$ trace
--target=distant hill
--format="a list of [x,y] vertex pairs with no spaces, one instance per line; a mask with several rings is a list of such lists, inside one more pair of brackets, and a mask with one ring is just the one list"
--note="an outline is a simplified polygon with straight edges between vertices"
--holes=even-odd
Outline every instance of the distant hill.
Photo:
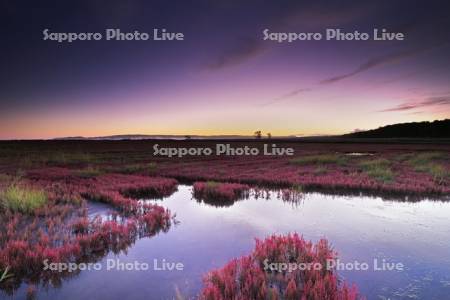
[[[335,141],[343,138],[347,139],[358,138],[413,138],[450,138],[450,119],[430,122],[420,122],[396,124],[386,126],[376,129],[351,133],[340,136],[327,136],[323,135],[309,136],[298,135],[273,137],[272,140],[280,140],[305,141],[309,142],[318,141]],[[254,140],[254,136],[232,135],[214,135],[210,136],[194,135],[156,135],[134,134],[116,135],[92,137],[87,137],[79,136],[55,138],[54,140],[191,140]],[[264,136],[262,140],[268,140]]]
[[56,138],[53,140],[160,140],[158,139],[165,140],[178,140],[201,139],[246,139],[251,138],[250,136],[228,135],[207,136],[193,135],[155,135],[133,134],[127,135],[113,135],[109,136],[87,137],[80,136],[70,137],[66,137]]
[[417,122],[396,124],[384,126],[377,129],[357,132],[343,135],[342,137],[351,138],[450,138],[450,119],[446,119],[444,120],[438,120],[431,122]]

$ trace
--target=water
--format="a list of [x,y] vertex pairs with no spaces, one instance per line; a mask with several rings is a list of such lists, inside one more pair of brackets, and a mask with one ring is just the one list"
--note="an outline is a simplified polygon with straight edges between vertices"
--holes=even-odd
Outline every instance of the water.
[[[356,283],[362,293],[369,299],[448,299],[450,292],[450,202],[423,201],[414,203],[385,201],[381,198],[349,196],[332,196],[309,192],[297,205],[277,199],[274,192],[269,200],[253,198],[239,201],[228,207],[216,207],[193,200],[190,186],[180,186],[178,191],[169,198],[154,201],[168,208],[177,215],[178,225],[172,226],[168,233],[163,233],[151,238],[141,239],[124,254],[116,255],[110,254],[101,261],[102,270],[83,271],[75,277],[63,282],[62,287],[39,291],[38,299],[145,299],[174,299],[177,289],[186,299],[198,294],[202,284],[202,276],[209,270],[220,267],[233,258],[250,253],[254,246],[254,237],[263,238],[268,235],[295,232],[303,234],[305,238],[315,241],[325,236],[337,251],[342,262],[353,262],[368,263],[370,267],[367,271],[340,271],[339,275],[350,283]],[[107,270],[107,263],[116,260],[123,263],[148,263],[151,270],[141,271]],[[404,264],[405,271],[373,271],[373,260]],[[153,269],[155,258],[160,268],[163,260],[167,262],[182,263],[185,268],[181,271],[158,271]],[[96,206],[90,208],[90,213],[101,213],[107,211],[108,206]],[[26,290],[22,287],[13,298],[22,299]]]

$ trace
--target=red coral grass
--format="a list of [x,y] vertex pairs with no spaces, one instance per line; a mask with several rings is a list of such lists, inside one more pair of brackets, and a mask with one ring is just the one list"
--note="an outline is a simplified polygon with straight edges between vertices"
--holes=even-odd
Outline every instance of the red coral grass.
[[[431,173],[417,171],[407,162],[398,160],[389,149],[384,149],[380,146],[380,150],[375,154],[376,158],[358,157],[347,157],[344,164],[337,163],[326,165],[326,171],[317,172],[318,164],[298,164],[290,162],[298,157],[307,157],[312,153],[298,148],[294,158],[246,157],[223,157],[211,159],[207,157],[181,164],[169,163],[159,165],[157,174],[191,181],[235,182],[259,186],[284,187],[301,186],[306,190],[325,190],[333,192],[350,191],[358,192],[363,191],[371,193],[385,193],[399,195],[445,195],[450,193],[450,177],[440,176],[438,181]],[[384,160],[389,162],[389,168],[392,174],[391,180],[382,180],[364,168],[364,161]],[[450,159],[439,161],[442,170],[449,169],[450,165]],[[340,157],[345,157],[344,153],[333,154]]]
[[[139,238],[153,235],[170,228],[172,217],[169,211],[160,206],[132,199],[139,196],[150,196],[159,197],[168,195],[176,190],[177,182],[172,179],[125,175],[106,175],[95,178],[86,178],[72,177],[60,169],[45,169],[36,177],[32,179],[22,180],[22,184],[43,189],[48,195],[48,203],[31,215],[6,211],[1,212],[0,225],[0,269],[10,267],[16,282],[27,281],[60,283],[60,279],[73,274],[44,271],[44,260],[49,263],[89,261],[99,259],[110,251],[117,253],[125,250]],[[99,218],[88,220],[85,197],[95,200],[99,200],[109,203],[118,210],[118,215],[106,221]]]
[[[255,248],[251,254],[231,261],[222,268],[211,272],[204,278],[204,285],[199,298],[204,300],[251,299],[278,299],[295,300],[299,299],[318,300],[351,300],[362,299],[355,286],[349,288],[346,284],[339,281],[335,271],[326,268],[327,260],[336,259],[336,254],[329,246],[326,240],[321,240],[315,245],[296,234],[284,236],[271,236],[262,241],[257,239]],[[310,264],[311,268],[292,268],[292,270],[266,268],[272,264]],[[312,267],[319,265],[323,268]]]
[[248,196],[248,194],[250,187],[244,184],[230,183],[204,182],[195,182],[193,186],[193,193],[195,198],[206,202],[223,201],[232,202],[240,198]]

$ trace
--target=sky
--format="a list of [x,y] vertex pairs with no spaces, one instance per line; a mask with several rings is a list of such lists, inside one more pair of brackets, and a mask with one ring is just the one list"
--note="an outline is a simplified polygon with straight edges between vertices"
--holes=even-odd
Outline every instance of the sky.
[[[256,129],[276,136],[287,135],[320,135],[339,134],[397,123],[450,118],[450,22],[448,1],[248,1],[226,0],[178,1],[99,1],[4,1],[0,1],[0,139],[34,139],[73,136],[101,136],[119,134],[226,135],[230,134],[251,135]],[[124,32],[140,31],[152,34],[154,28],[184,33],[184,41],[75,41],[71,43],[44,40],[43,29],[53,32],[104,32],[109,28],[117,28]],[[272,32],[324,32],[338,27],[343,32],[366,32],[372,35],[374,29],[404,33],[405,39],[401,41],[339,41],[331,40],[282,42],[264,39],[263,29]]]

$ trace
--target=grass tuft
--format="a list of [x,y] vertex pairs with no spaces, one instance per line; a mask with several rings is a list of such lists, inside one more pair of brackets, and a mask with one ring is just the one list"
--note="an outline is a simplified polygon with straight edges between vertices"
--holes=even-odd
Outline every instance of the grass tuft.
[[450,174],[443,165],[439,164],[438,162],[448,159],[448,157],[445,153],[441,152],[425,152],[413,156],[408,160],[409,164],[413,167],[414,170],[418,172],[422,172],[430,174],[436,182],[441,183],[443,182],[445,178],[449,176]]
[[219,184],[218,182],[212,181],[207,181],[206,183],[206,187],[209,188],[216,188]]
[[9,267],[5,267],[7,268],[3,271],[0,271],[0,283],[6,281],[8,279],[12,278],[13,276],[13,274],[9,273],[10,268]]
[[0,193],[0,205],[3,209],[10,210],[14,212],[19,212],[29,214],[33,213],[36,209],[40,208],[46,204],[48,199],[44,191],[24,188],[18,186],[14,184],[11,185],[5,190]]
[[386,182],[390,182],[394,179],[394,175],[390,167],[390,162],[386,159],[375,159],[371,160],[366,160],[361,162],[360,165],[361,167],[367,175],[379,181]]

